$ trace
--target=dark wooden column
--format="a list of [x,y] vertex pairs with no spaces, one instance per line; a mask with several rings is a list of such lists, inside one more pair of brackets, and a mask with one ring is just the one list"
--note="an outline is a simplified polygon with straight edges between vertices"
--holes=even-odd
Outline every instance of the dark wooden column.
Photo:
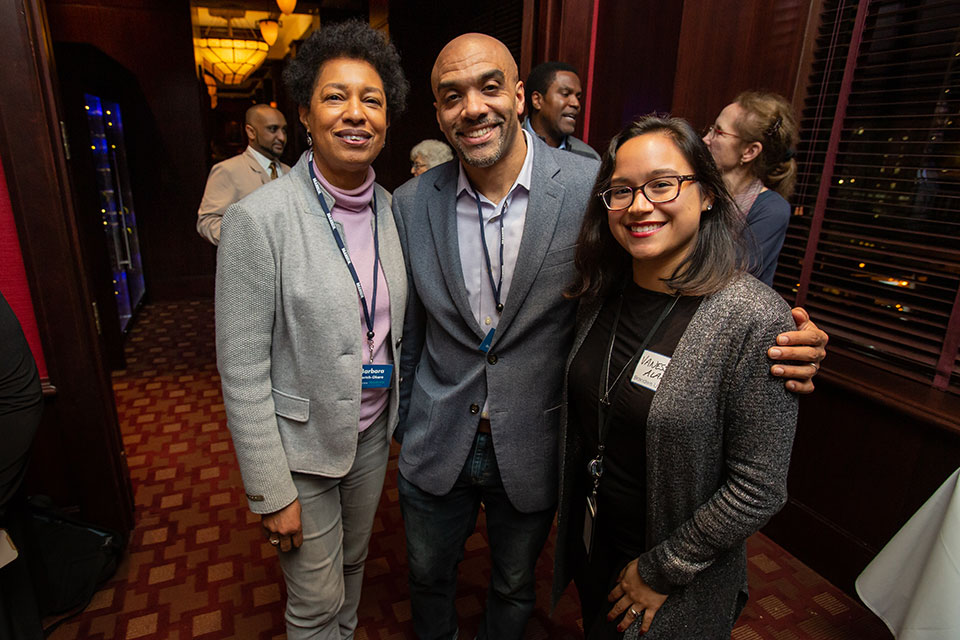
[[47,493],[63,506],[75,507],[82,518],[125,531],[132,529],[133,501],[108,371],[105,367],[93,301],[83,265],[63,146],[52,70],[51,45],[41,0],[10,0],[0,3],[0,84],[0,152],[48,369],[49,378],[42,426],[35,444],[28,483],[32,491]]

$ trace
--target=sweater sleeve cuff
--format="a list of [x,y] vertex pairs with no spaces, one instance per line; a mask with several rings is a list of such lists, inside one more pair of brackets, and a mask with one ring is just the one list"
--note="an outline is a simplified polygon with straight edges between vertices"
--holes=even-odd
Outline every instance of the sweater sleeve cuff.
[[638,561],[636,567],[638,574],[649,587],[658,593],[663,594],[668,594],[675,590],[676,586],[667,577],[666,573],[661,570],[660,566],[655,557],[655,548],[638,556]]
[[291,477],[288,475],[280,488],[267,494],[260,494],[253,492],[250,488],[245,488],[249,508],[254,513],[260,515],[264,515],[276,512],[291,504],[298,497],[298,493]]

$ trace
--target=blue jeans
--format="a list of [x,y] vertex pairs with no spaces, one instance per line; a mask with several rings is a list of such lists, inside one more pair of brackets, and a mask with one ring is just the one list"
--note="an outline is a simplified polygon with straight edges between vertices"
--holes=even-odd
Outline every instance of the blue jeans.
[[441,497],[423,491],[399,475],[398,486],[406,536],[411,599],[414,630],[420,640],[450,640],[456,637],[458,629],[455,601],[458,562],[462,559],[465,541],[474,531],[480,503],[484,502],[492,565],[486,612],[478,633],[480,639],[507,640],[520,639],[535,604],[535,565],[552,525],[554,509],[525,514],[514,508],[504,490],[490,435],[478,433],[460,475],[449,493]]

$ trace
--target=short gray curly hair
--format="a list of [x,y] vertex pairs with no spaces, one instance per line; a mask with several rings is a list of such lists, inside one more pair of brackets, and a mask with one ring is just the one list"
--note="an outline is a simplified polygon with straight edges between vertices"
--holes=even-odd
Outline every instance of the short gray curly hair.
[[417,156],[421,156],[428,169],[440,165],[453,159],[453,153],[451,149],[447,144],[435,139],[425,139],[413,147],[410,152],[410,157],[411,161],[415,161]]

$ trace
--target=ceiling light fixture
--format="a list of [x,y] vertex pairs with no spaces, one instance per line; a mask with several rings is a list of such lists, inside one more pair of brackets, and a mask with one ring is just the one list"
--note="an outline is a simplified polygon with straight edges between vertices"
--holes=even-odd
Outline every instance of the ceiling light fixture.
[[271,18],[258,21],[260,33],[266,43],[270,46],[274,45],[278,38],[280,25],[277,20]]
[[[267,43],[258,39],[234,38],[232,20],[236,18],[245,18],[246,14],[244,10],[220,9],[215,11],[211,10],[211,15],[227,19],[227,38],[194,38],[195,54],[198,66],[215,78],[218,83],[226,85],[239,85],[244,83],[250,75],[260,67],[266,59],[269,48]],[[246,28],[248,32],[253,30]]]

